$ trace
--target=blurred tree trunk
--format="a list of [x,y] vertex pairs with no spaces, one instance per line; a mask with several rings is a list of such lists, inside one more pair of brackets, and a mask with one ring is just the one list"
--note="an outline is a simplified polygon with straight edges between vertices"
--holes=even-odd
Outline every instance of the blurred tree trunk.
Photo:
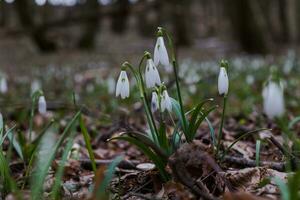
[[267,37],[266,34],[268,31],[264,25],[263,26],[262,16],[259,9],[257,9],[258,6],[256,0],[226,0],[224,5],[227,11],[227,13],[232,23],[232,28],[240,43],[242,48],[246,51],[250,53],[259,53],[266,54],[268,51]]
[[4,1],[0,1],[0,27],[4,27],[6,24],[6,8],[7,10],[6,6],[6,3]]
[[46,31],[44,26],[38,26],[34,23],[32,10],[34,10],[30,8],[30,1],[26,0],[18,0],[14,2],[16,10],[20,22],[23,27],[29,35],[32,40],[37,45],[40,50],[44,52],[48,52],[56,50],[56,44],[52,41],[49,40],[46,36]]
[[147,37],[153,37],[155,34],[156,28],[159,26],[158,21],[158,17],[157,8],[159,8],[159,6],[157,6],[158,2],[159,1],[155,1],[154,4],[155,9],[153,7],[148,5],[146,0],[141,0],[137,3],[141,5],[141,9],[137,11],[137,23],[138,27],[137,27],[140,34],[141,35]]
[[127,24],[128,19],[130,11],[130,4],[129,0],[116,0],[112,7],[113,7],[113,10],[111,16],[111,28],[113,32],[120,34],[124,32],[126,30]]
[[175,35],[175,41],[176,45],[181,46],[187,46],[191,45],[192,41],[191,34],[193,30],[193,25],[191,22],[191,0],[184,0],[186,1],[178,0],[171,0],[170,2],[172,6],[171,15],[172,22],[173,28]]
[[297,2],[295,2],[300,0],[286,0],[287,6],[286,5],[287,12],[286,10],[287,16],[287,21],[289,34],[288,35],[289,42],[296,42],[297,38],[297,11],[300,11],[296,9],[297,7]]
[[97,0],[88,0],[84,6],[85,6],[83,13],[84,16],[88,16],[88,20],[86,22],[83,26],[83,29],[84,31],[80,39],[79,40],[79,45],[78,43],[79,48],[84,49],[91,49],[95,47],[95,41],[97,34],[98,29],[100,20],[100,15],[98,14],[100,6]]

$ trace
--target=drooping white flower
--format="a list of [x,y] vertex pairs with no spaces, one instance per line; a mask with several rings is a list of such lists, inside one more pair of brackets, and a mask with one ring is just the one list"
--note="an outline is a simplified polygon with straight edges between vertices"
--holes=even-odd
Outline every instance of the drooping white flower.
[[172,111],[172,105],[171,100],[168,94],[167,90],[165,90],[162,92],[161,99],[161,110],[163,113],[166,109],[167,110],[170,112]]
[[265,113],[268,117],[268,118],[272,119],[276,117],[279,117],[283,115],[285,111],[284,95],[284,91],[283,84],[272,81],[269,81],[263,89],[262,93],[263,99],[263,108]]
[[33,80],[33,82],[31,84],[31,94],[32,94],[37,91],[41,89],[41,84],[39,80]]
[[119,94],[123,100],[124,99],[128,97],[129,97],[129,91],[130,93],[129,86],[129,82],[126,71],[125,70],[121,70],[121,72],[118,79],[116,87],[116,95],[118,98]]
[[152,112],[156,112],[154,111],[158,110],[159,107],[158,96],[156,92],[152,92],[151,107]]
[[39,113],[43,115],[46,114],[47,110],[47,106],[46,101],[44,96],[40,96],[38,102],[38,109]]
[[151,88],[161,84],[161,82],[160,78],[159,73],[151,58],[150,57],[147,61],[145,72],[145,79],[147,88]]
[[225,67],[220,67],[220,70],[218,78],[218,90],[220,95],[227,95],[229,86],[229,81],[226,69]]
[[157,39],[154,50],[154,62],[155,66],[158,66],[160,64],[164,66],[166,70],[166,71],[170,71],[171,69],[168,54],[166,47],[164,43],[164,40],[162,36],[158,36]]
[[7,81],[5,77],[3,77],[2,79],[1,77],[0,88],[0,92],[4,94],[5,93],[8,91]]

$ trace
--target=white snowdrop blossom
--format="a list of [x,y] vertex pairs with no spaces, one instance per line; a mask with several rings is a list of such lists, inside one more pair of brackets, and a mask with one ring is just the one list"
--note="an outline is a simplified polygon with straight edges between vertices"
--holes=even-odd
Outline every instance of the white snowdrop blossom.
[[128,98],[129,96],[130,91],[129,86],[129,82],[126,71],[125,70],[121,70],[121,72],[118,79],[116,87],[116,97],[121,96],[122,99]]
[[171,70],[168,54],[166,47],[164,43],[164,40],[162,36],[158,36],[157,39],[154,50],[154,62],[155,66],[158,66],[160,64],[165,67],[166,71],[170,72]]
[[44,96],[40,96],[38,102],[38,109],[39,113],[43,115],[46,114],[47,110],[47,106],[46,101]]
[[159,73],[155,65],[154,64],[153,60],[150,57],[147,61],[145,72],[145,80],[147,88],[151,88],[161,84],[161,82],[160,78]]
[[0,92],[4,94],[5,93],[8,91],[7,81],[5,77],[3,77],[2,79],[1,77],[0,88]]
[[158,110],[159,107],[158,96],[156,92],[152,92],[151,107],[152,112],[156,112],[154,111]]
[[218,78],[218,90],[220,95],[227,95],[229,86],[229,81],[226,69],[225,67],[220,67],[220,70]]
[[270,81],[263,89],[262,93],[263,99],[263,108],[265,113],[268,117],[268,118],[272,119],[276,117],[281,117],[284,113],[285,111],[284,94],[283,84],[274,82],[275,81]]
[[41,84],[39,80],[33,80],[33,82],[31,84],[31,94],[32,94],[37,91],[41,89]]
[[172,105],[171,100],[168,94],[167,90],[165,90],[162,92],[161,99],[161,103],[160,101],[161,106],[161,110],[163,113],[166,109],[167,110],[170,112],[172,111]]

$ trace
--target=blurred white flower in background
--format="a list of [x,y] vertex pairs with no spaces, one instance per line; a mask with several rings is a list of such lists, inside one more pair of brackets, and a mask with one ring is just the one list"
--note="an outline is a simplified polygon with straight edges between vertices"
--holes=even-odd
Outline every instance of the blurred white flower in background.
[[40,96],[38,102],[38,110],[40,114],[45,115],[47,112],[47,106],[46,101],[44,96]]
[[40,81],[36,79],[32,81],[31,84],[31,94],[32,94],[37,91],[41,89],[42,88],[41,85]]
[[5,93],[8,91],[8,87],[7,80],[5,77],[2,77],[0,81],[0,92],[4,94]]
[[276,117],[280,117],[284,114],[285,110],[284,91],[284,87],[282,82],[279,83],[274,81],[269,81],[265,86],[263,89],[262,93],[263,99],[263,108],[265,113],[268,117],[268,118],[272,119]]

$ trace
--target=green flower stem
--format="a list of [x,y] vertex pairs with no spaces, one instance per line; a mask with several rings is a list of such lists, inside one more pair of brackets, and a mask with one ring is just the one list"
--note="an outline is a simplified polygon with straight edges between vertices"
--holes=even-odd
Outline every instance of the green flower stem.
[[184,119],[183,122],[183,129],[184,131],[187,130],[187,124],[184,112],[183,105],[180,88],[179,82],[178,71],[177,73],[178,65],[178,64],[176,60],[176,56],[175,49],[173,45],[173,41],[170,35],[165,29],[161,28],[160,29],[164,32],[168,39],[168,43],[171,50],[171,52],[172,64],[175,77],[176,86],[177,94],[179,102],[182,118]]
[[222,132],[224,121],[225,115],[226,105],[227,99],[227,95],[224,95],[223,100],[223,109],[222,113],[221,122],[218,133],[217,147],[216,154],[218,156],[220,148],[222,136],[223,130]]
[[138,85],[140,93],[140,98],[142,99],[146,113],[147,120],[149,124],[152,136],[155,142],[157,143],[157,139],[158,133],[155,123],[154,118],[151,112],[148,101],[147,100],[147,96],[145,90],[145,88],[142,75],[141,72],[141,66],[145,57],[144,55],[141,61],[140,60],[139,69],[139,73],[137,73],[129,63],[125,64],[127,65],[134,75]]

